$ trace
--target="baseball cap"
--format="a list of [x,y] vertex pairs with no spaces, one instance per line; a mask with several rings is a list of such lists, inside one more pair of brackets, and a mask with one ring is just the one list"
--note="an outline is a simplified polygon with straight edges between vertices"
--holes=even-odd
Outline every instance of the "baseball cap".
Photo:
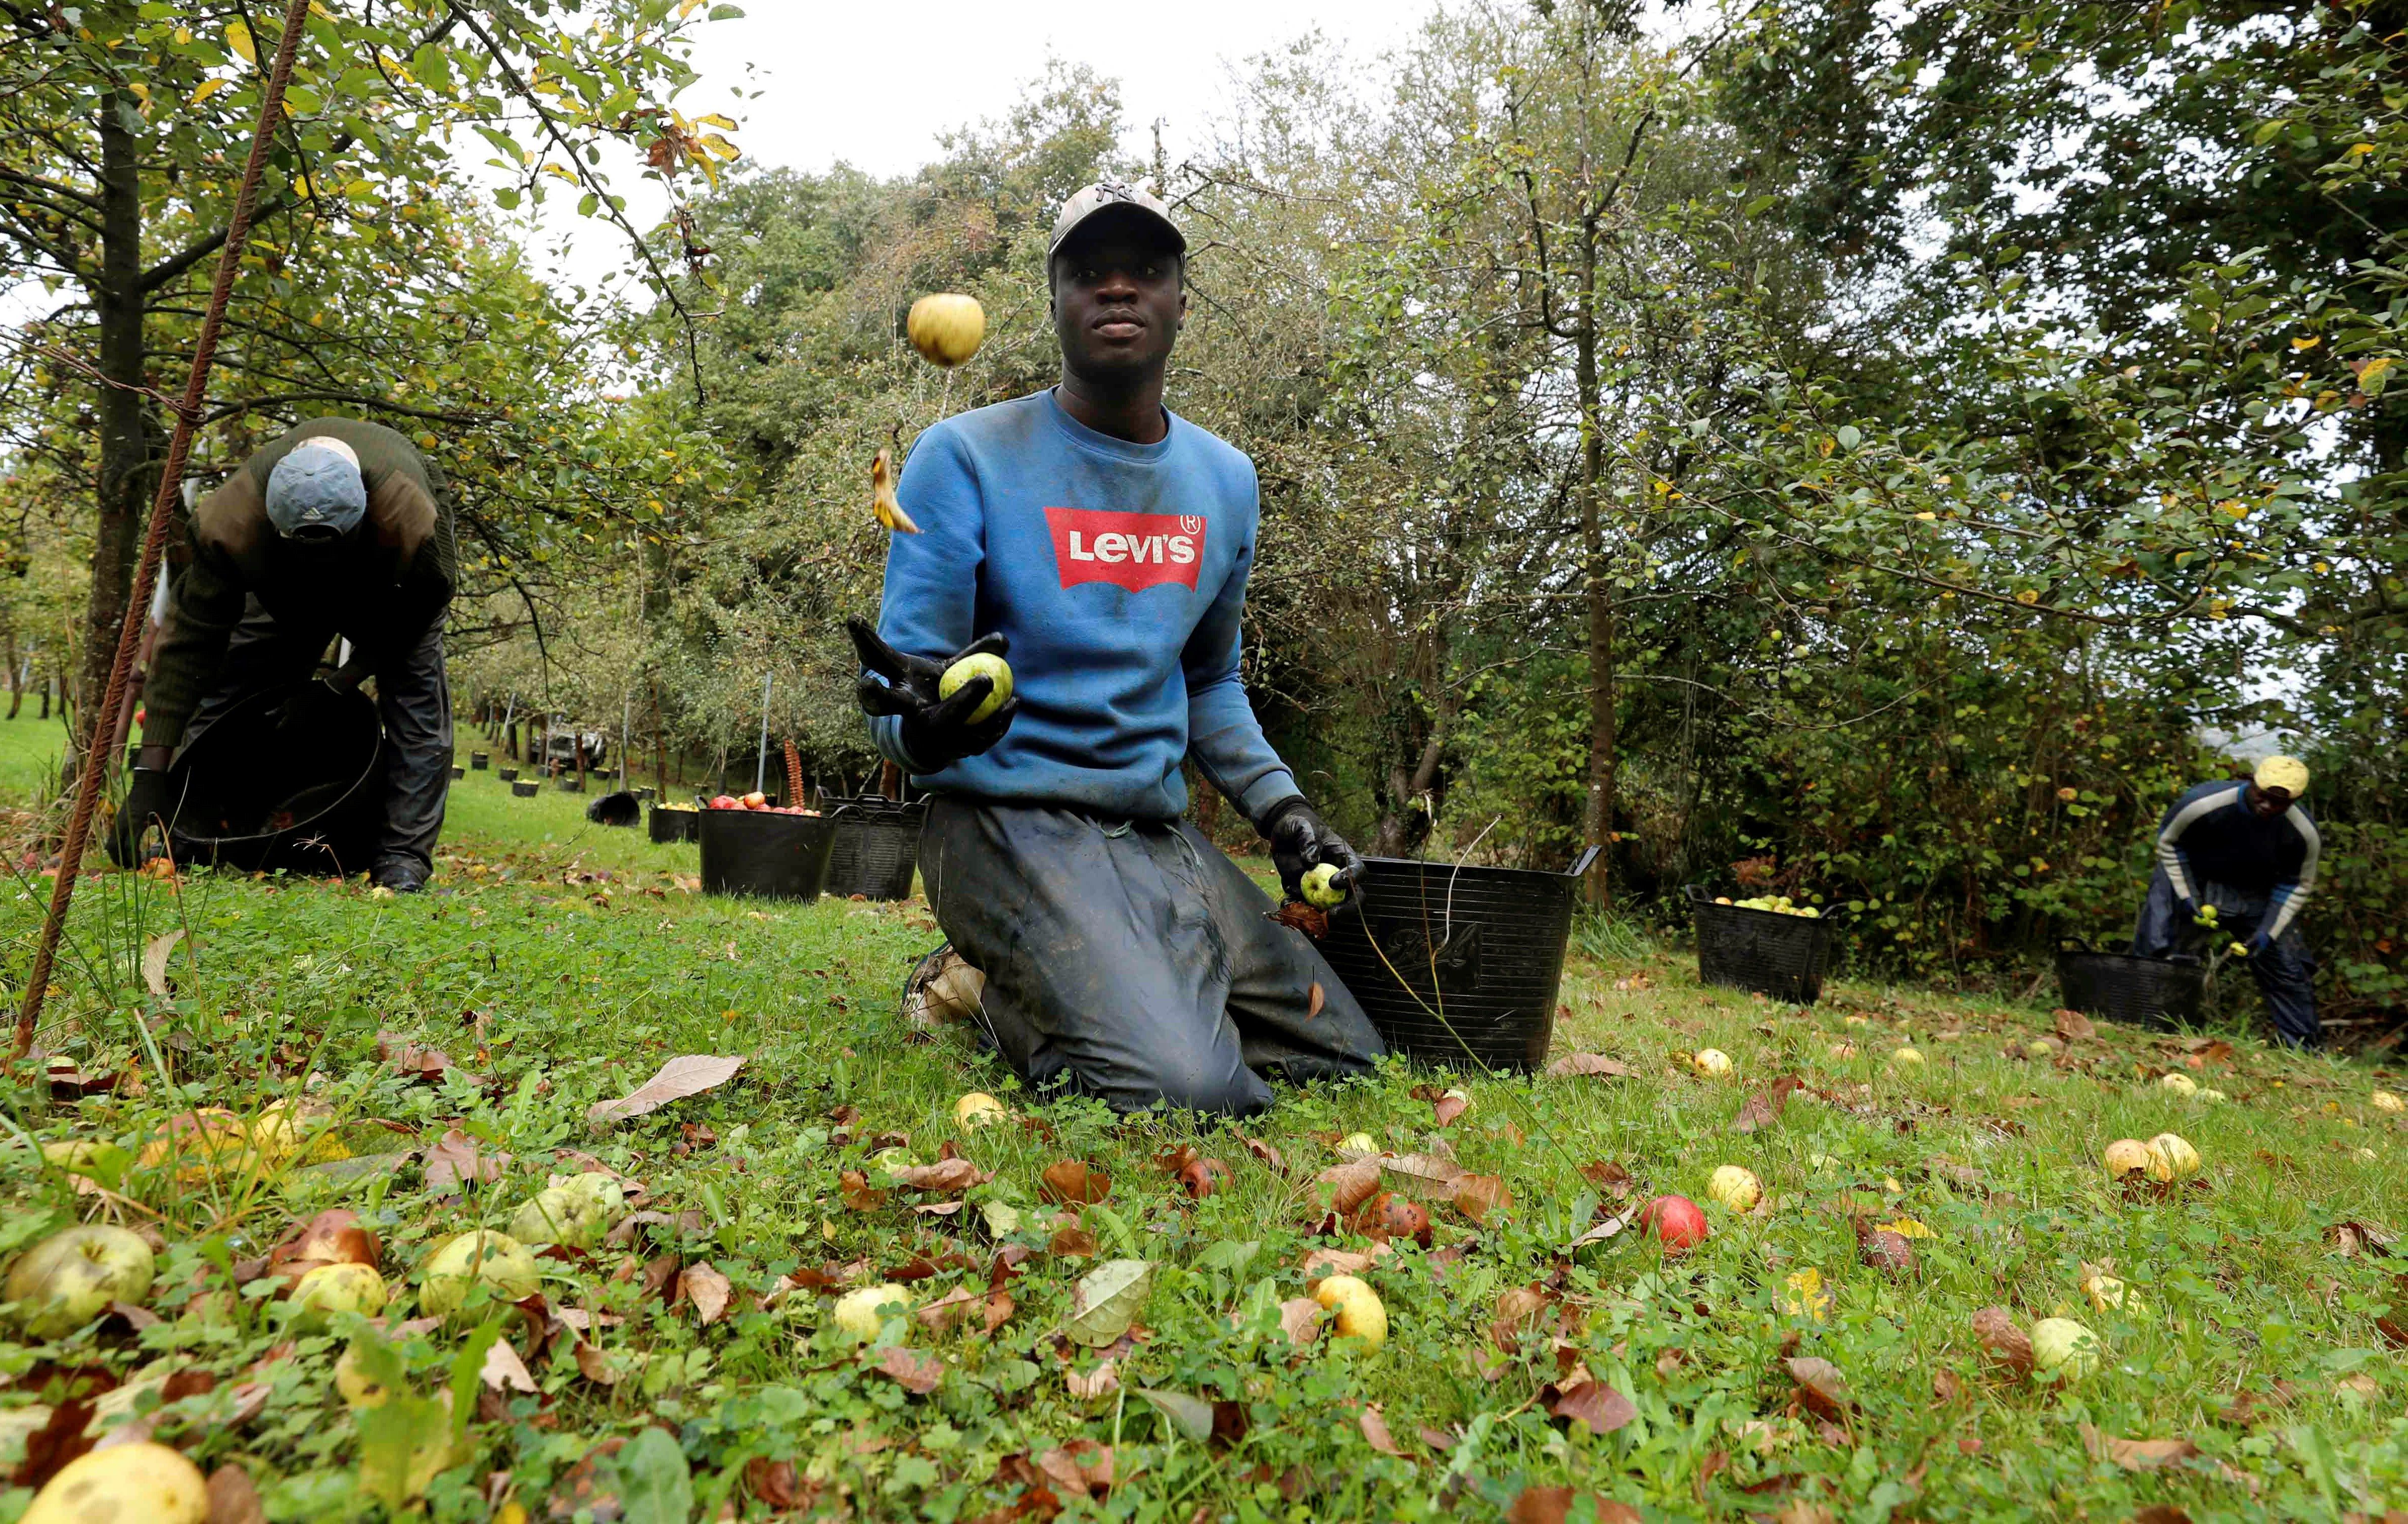
[[2261,790],[2282,790],[2295,799],[2303,795],[2308,788],[2310,776],[2309,770],[2304,762],[2294,757],[2277,755],[2265,758],[2255,770],[2254,781]]
[[347,442],[333,436],[313,436],[295,446],[271,471],[265,496],[266,516],[280,534],[288,538],[332,538],[348,533],[365,518],[366,492],[356,452]]
[[1140,188],[1116,179],[1104,179],[1091,184],[1071,194],[1063,204],[1054,221],[1048,249],[1047,263],[1080,227],[1091,219],[1118,207],[1129,208],[1144,219],[1151,219],[1168,238],[1177,253],[1185,254],[1186,239],[1165,204],[1156,196]]

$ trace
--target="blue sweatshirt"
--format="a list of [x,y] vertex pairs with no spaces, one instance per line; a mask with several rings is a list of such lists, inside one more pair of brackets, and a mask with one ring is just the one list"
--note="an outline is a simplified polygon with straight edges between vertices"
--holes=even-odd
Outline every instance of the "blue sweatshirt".
[[1115,818],[1170,819],[1187,805],[1182,762],[1188,759],[1251,819],[1299,789],[1265,737],[1240,679],[1240,620],[1258,523],[1257,477],[1247,455],[1172,414],[1163,441],[1140,446],[1090,430],[1068,416],[1050,391],[944,420],[921,434],[912,448],[896,493],[923,534],[891,535],[879,632],[900,651],[939,660],[987,633],[1007,634],[1020,709],[1008,734],[990,750],[931,774],[903,750],[896,716],[870,720],[877,748],[924,787],[996,800],[1060,805]]
[[2157,859],[2180,898],[2200,903],[2206,884],[2269,896],[2269,914],[2260,927],[2270,940],[2280,936],[2297,916],[2315,888],[2321,837],[2303,806],[2294,802],[2281,816],[2261,819],[2247,808],[2245,782],[2224,780],[2198,785],[2180,797],[2162,818],[2157,843]]

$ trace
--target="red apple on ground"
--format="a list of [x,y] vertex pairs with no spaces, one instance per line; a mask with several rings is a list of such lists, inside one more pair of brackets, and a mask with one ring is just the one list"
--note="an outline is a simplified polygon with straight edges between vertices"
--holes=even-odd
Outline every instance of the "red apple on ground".
[[1682,1253],[1704,1241],[1709,1232],[1705,1216],[1696,1203],[1683,1196],[1666,1195],[1654,1198],[1644,1210],[1642,1219],[1668,1253]]

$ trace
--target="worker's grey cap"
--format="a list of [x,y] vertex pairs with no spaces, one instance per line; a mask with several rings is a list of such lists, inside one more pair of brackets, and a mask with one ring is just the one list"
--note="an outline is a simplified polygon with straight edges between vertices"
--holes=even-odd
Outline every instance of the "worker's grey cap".
[[1096,216],[1120,208],[1126,208],[1157,225],[1168,237],[1176,252],[1184,255],[1188,244],[1166,205],[1156,195],[1119,180],[1108,179],[1093,183],[1073,193],[1064,203],[1054,224],[1048,250],[1048,262],[1081,226]]
[[272,525],[286,538],[332,538],[348,533],[363,520],[366,507],[366,491],[356,454],[347,442],[332,436],[314,436],[297,445],[272,469],[265,491],[265,512]]

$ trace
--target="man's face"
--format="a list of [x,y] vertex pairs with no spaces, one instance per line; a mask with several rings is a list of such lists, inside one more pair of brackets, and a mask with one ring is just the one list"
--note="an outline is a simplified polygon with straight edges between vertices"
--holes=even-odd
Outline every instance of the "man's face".
[[2248,806],[2256,816],[2262,819],[2271,819],[2284,814],[2292,805],[2292,795],[2286,790],[2261,788],[2253,784],[2249,791]]
[[1055,326],[1068,369],[1085,378],[1126,380],[1162,372],[1166,366],[1186,308],[1179,258],[1166,240],[1121,219],[1097,218],[1054,256],[1052,274]]

